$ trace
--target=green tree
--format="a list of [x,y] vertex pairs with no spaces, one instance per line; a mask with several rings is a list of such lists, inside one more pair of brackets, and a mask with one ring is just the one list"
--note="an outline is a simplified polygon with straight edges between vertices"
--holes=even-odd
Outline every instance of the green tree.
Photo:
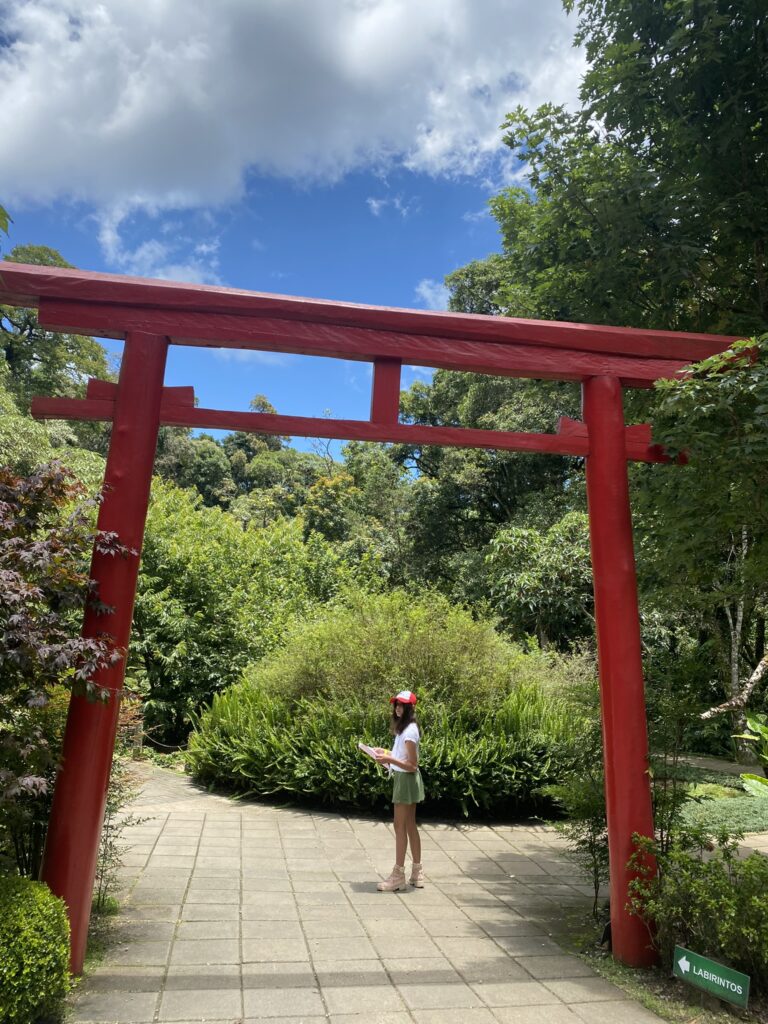
[[[768,335],[754,341],[737,344],[734,350],[697,363],[685,378],[658,383],[657,390],[661,398],[654,425],[655,437],[672,451],[686,451],[689,465],[675,468],[671,481],[649,481],[641,493],[640,523],[647,563],[664,569],[656,574],[657,600],[687,601],[721,631],[728,654],[726,679],[721,691],[738,716],[765,672],[764,622],[768,607],[768,499],[764,485],[768,455]],[[739,716],[734,731],[744,731]]]
[[350,474],[341,472],[331,477],[322,477],[309,489],[302,511],[305,536],[309,537],[315,531],[330,541],[345,541],[349,539],[354,521],[359,514],[361,493]]
[[180,431],[163,428],[158,439],[158,448],[155,460],[155,470],[159,475],[183,488],[195,488],[207,506],[228,507],[236,494],[230,463],[223,448],[212,436],[205,434],[193,437],[189,431]]
[[[439,585],[458,600],[482,601],[485,595],[483,551],[500,526],[532,520],[546,528],[572,509],[584,508],[582,468],[577,460],[546,455],[530,455],[495,450],[441,448],[399,445],[392,449],[393,458],[417,471],[404,509],[403,524],[409,548],[407,559],[412,577]],[[517,431],[554,431],[559,416],[577,414],[579,393],[572,385],[437,371],[431,383],[417,382],[402,397],[403,418],[406,422]]]
[[662,0],[642,4],[616,0],[570,0],[566,5],[580,13],[577,41],[586,45],[588,65],[581,89],[582,108],[574,113],[547,104],[532,112],[519,108],[507,118],[505,141],[526,168],[526,186],[507,189],[490,202],[503,236],[503,259],[492,257],[484,273],[475,263],[447,279],[455,300],[460,302],[467,275],[473,282],[472,301],[489,301],[508,315],[686,330],[758,333],[768,325],[768,281],[763,199],[768,189],[768,16],[761,0]]
[[234,516],[217,507],[205,507],[198,496],[156,479],[148,519],[136,604],[129,671],[132,685],[145,696],[146,720],[152,735],[162,742],[181,742],[189,729],[189,717],[218,690],[234,681],[247,663],[258,659],[282,643],[286,624],[293,616],[305,614],[320,602],[327,600],[350,575],[328,544],[316,534],[304,542],[299,521],[279,521],[266,528],[242,525]]
[[534,528],[516,527],[500,530],[492,540],[487,558],[491,603],[506,625],[515,632],[535,635],[542,647],[554,645],[564,650],[575,639],[592,637],[594,624],[591,562],[590,558],[588,516],[574,511],[542,533]]
[[[104,348],[92,338],[80,335],[48,331],[39,326],[36,310],[16,307],[2,306],[0,310],[0,344],[5,362],[10,372],[10,386],[22,409],[26,410],[33,395],[82,395],[88,377],[109,379],[112,375]],[[28,263],[44,266],[72,268],[57,251],[44,246],[15,246],[5,258],[11,262]]]

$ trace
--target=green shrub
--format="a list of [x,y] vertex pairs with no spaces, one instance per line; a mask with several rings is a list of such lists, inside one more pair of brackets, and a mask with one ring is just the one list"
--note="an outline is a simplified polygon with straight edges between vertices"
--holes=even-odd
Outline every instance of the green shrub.
[[200,716],[189,742],[188,761],[199,779],[244,793],[323,803],[341,809],[385,807],[391,795],[388,777],[358,751],[357,741],[388,745],[388,697],[402,688],[414,689],[419,695],[418,717],[425,734],[420,760],[428,796],[425,808],[433,813],[517,815],[549,802],[536,791],[559,778],[581,740],[583,718],[592,712],[560,694],[594,669],[590,659],[525,653],[499,636],[490,622],[477,621],[436,593],[413,595],[400,590],[381,595],[348,590],[312,620],[296,621],[283,649],[246,670],[240,683],[214,697],[211,707]]
[[[358,741],[387,745],[387,706],[380,700],[371,705],[352,701],[333,702],[323,695],[295,700],[269,694],[245,682],[215,696],[211,708],[202,714],[190,738],[188,760],[197,778],[245,794],[309,801],[341,809],[385,808],[390,798],[391,785],[386,775],[357,749]],[[420,761],[428,796],[425,808],[433,813],[516,814],[527,812],[542,802],[536,790],[557,778],[573,744],[573,720],[558,699],[545,695],[537,684],[522,684],[494,705],[452,708],[444,703],[428,702],[419,717],[425,737]]]
[[283,648],[246,671],[246,678],[265,692],[292,699],[323,694],[335,701],[376,702],[403,688],[413,689],[422,701],[442,701],[454,706],[482,703],[502,695],[533,666],[534,661],[497,635],[491,622],[476,621],[465,609],[453,606],[438,593],[414,595],[398,589],[386,594],[371,594],[356,590],[346,592],[342,601],[326,606],[314,619],[295,622]]
[[63,902],[54,896],[45,885],[19,877],[0,877],[0,1021],[4,1024],[32,1024],[43,1016],[53,1016],[59,1012],[69,987],[69,926]]
[[[649,924],[649,931],[665,965],[671,969],[674,947],[678,944],[719,961],[751,976],[754,991],[768,991],[768,858],[757,853],[740,860],[738,839],[721,832],[714,845],[704,832],[691,830],[675,837],[667,851],[663,852],[650,840],[640,840],[633,862],[640,868],[640,877],[631,883],[630,909]],[[645,857],[651,851],[657,858],[657,872],[649,873]]]

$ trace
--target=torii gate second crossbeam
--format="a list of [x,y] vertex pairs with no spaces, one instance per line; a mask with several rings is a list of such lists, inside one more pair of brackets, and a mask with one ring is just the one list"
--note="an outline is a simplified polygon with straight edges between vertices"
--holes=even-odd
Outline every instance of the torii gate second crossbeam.
[[[126,547],[141,551],[158,431],[161,424],[287,435],[545,452],[585,457],[597,628],[609,842],[613,955],[632,966],[646,965],[655,959],[644,924],[626,911],[633,834],[653,835],[638,607],[626,460],[667,461],[645,425],[624,426],[622,388],[650,388],[656,379],[672,377],[690,363],[728,348],[734,339],[728,337],[361,306],[10,263],[0,263],[0,303],[37,307],[42,327],[125,339],[118,384],[90,380],[85,399],[39,398],[32,403],[35,417],[112,421],[98,530],[116,533]],[[370,420],[349,421],[195,408],[192,388],[163,387],[168,344],[265,350],[369,361],[374,367]],[[111,693],[110,700],[93,702],[75,694],[71,700],[44,857],[43,878],[66,903],[71,925],[72,971],[81,973],[125,664],[125,658],[94,679]],[[581,382],[584,422],[562,420],[555,435],[400,424],[398,420],[402,363],[477,373]],[[94,550],[91,571],[103,602],[113,610],[105,615],[86,609],[83,635],[110,634],[119,648],[128,649],[140,555],[114,559]]]

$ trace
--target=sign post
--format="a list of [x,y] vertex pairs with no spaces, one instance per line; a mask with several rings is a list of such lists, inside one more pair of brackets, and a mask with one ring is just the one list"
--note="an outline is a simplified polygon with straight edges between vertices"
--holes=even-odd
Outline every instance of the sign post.
[[750,982],[750,977],[679,946],[675,946],[673,963],[673,976],[712,995],[743,1008],[747,1007]]

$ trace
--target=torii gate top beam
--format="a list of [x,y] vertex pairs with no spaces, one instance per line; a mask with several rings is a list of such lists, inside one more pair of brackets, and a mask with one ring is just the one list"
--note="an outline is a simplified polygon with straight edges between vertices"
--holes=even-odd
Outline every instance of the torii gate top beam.
[[173,344],[254,349],[370,361],[394,358],[413,365],[511,376],[581,381],[593,376],[614,376],[626,387],[648,388],[659,378],[672,377],[690,363],[728,348],[733,337],[377,307],[133,278],[4,262],[0,266],[0,302],[38,307],[43,327],[94,333],[104,337],[123,338],[131,329],[165,334]]

